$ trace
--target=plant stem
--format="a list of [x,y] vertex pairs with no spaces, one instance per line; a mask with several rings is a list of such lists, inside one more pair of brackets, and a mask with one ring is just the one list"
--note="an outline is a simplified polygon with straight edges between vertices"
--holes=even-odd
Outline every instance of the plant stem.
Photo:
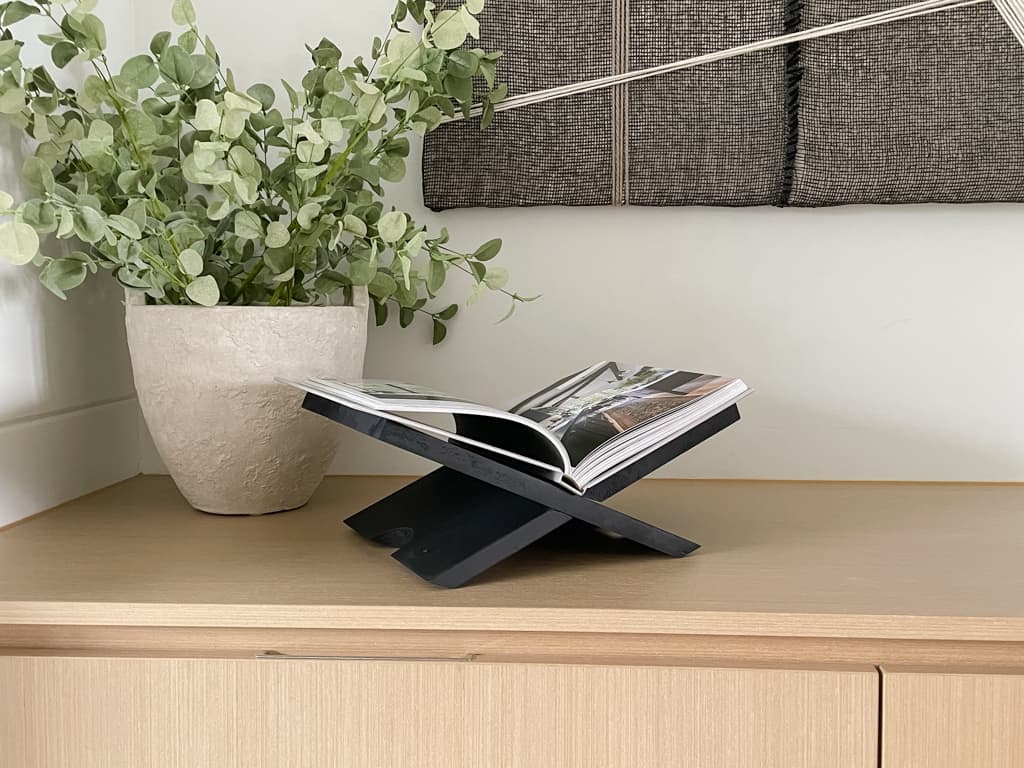
[[[368,121],[355,135],[341,155],[335,158],[330,162],[327,170],[316,188],[315,196],[321,195],[329,184],[339,175],[344,168],[350,155],[358,144],[370,130],[371,125]],[[379,91],[377,99],[385,98],[385,94],[394,81],[394,74],[385,79],[384,85]],[[401,67],[418,51],[418,46],[404,57],[395,71],[400,71]],[[441,29],[452,20],[449,19],[435,27]]]
[[150,265],[162,272],[183,291],[187,289],[187,285],[170,270],[162,259],[143,248],[142,253]]
[[[101,79],[115,109],[120,117],[127,137],[140,168],[145,164],[136,139],[127,120],[126,114],[114,90],[112,81],[113,77],[111,73],[106,55],[101,50],[100,59],[106,73],[106,79],[104,73],[94,61],[90,60],[91,65],[97,76]],[[40,4],[41,10],[63,34],[63,26],[46,4]],[[65,39],[72,43],[81,53],[85,50],[65,34]],[[65,12],[65,18],[69,15]]]
[[259,259],[259,260],[252,270],[248,273],[242,283],[240,284],[236,301],[240,301],[243,297],[245,289],[249,287],[256,278],[263,270],[265,266],[263,259]]
[[[458,261],[450,261],[449,263],[471,276],[476,280],[476,276],[472,271],[463,264]],[[464,261],[469,260],[469,255],[458,252],[444,246],[438,246],[439,249],[460,257]],[[518,302],[522,302],[523,298],[517,294],[502,288],[497,291],[509,297]]]

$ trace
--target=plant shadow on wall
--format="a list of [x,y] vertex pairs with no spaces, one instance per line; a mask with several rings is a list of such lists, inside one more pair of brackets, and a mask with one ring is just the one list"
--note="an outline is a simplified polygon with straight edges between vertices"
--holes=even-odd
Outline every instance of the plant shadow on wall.
[[[368,303],[380,325],[395,315],[403,328],[424,317],[435,345],[443,341],[460,306],[438,298],[451,274],[464,276],[472,300],[487,289],[508,295],[512,311],[526,299],[507,289],[508,272],[492,263],[502,246],[496,238],[471,251],[455,249],[446,230],[431,234],[407,213],[386,204],[385,184],[403,179],[412,135],[426,133],[457,114],[470,115],[476,99],[485,128],[507,88],[494,82],[498,53],[469,47],[484,0],[439,10],[428,0],[399,0],[386,37],[372,41],[370,55],[344,66],[339,48],[326,39],[308,48],[314,64],[298,85],[239,84],[200,28],[191,0],[173,0],[171,14],[181,31],[157,33],[146,52],[128,59],[116,73],[106,55],[107,33],[92,0],[0,2],[0,113],[36,145],[21,173],[35,196],[21,202],[0,191],[0,260],[39,267],[41,283],[60,298],[100,270],[108,270],[128,290],[127,325],[138,397],[160,453],[183,493],[200,510],[235,514],[279,511],[303,505],[318,485],[338,445],[331,426],[299,410],[298,394],[275,382],[275,376],[358,378],[362,372]],[[40,38],[58,70],[79,62],[89,72],[78,89],[58,86],[51,67],[22,61],[24,44],[12,30],[31,16],[53,24]],[[40,250],[40,236],[52,235],[77,245],[64,254]]]

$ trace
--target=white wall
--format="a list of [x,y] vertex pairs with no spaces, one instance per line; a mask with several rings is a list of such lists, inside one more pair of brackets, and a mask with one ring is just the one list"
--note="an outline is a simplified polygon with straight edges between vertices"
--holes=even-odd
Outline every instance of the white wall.
[[[668,475],[689,476],[831,479],[1024,480],[1024,303],[1020,299],[1024,278],[1024,206],[857,207],[831,210],[719,209],[568,209],[472,210],[432,215],[422,209],[417,173],[394,194],[427,222],[450,227],[460,245],[470,247],[492,237],[503,236],[516,290],[545,294],[504,326],[491,325],[505,310],[499,301],[483,302],[455,323],[449,341],[438,350],[425,343],[426,329],[410,332],[391,327],[372,335],[366,374],[410,379],[497,403],[506,403],[562,374],[606,358],[742,375],[758,392],[745,406],[745,421],[668,469]],[[391,0],[293,0],[285,6],[270,0],[195,0],[204,27],[243,82],[300,76],[305,66],[303,44],[330,35],[350,57],[366,51],[371,37],[384,31]],[[338,472],[393,473],[420,468],[391,449],[355,438],[335,466]],[[167,3],[138,2],[135,11],[140,42],[168,21]],[[150,447],[143,452],[143,468],[158,472],[161,465]]]
[[[107,276],[73,293],[65,304],[38,286],[35,269],[0,267],[0,526],[138,473],[137,411],[126,350],[118,291]],[[20,197],[19,171],[27,148],[10,126],[0,126],[0,188]],[[99,10],[107,21],[114,59],[121,59],[127,49],[132,30],[130,0],[102,0]],[[33,19],[14,28],[19,39],[33,39],[49,23]],[[25,61],[42,61],[46,51],[34,43],[23,57]]]

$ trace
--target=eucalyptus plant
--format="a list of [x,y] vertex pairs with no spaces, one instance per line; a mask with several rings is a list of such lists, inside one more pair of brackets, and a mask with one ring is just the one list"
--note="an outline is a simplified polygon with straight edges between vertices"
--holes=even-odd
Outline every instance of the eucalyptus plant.
[[[394,307],[404,328],[421,312],[432,319],[434,343],[442,341],[460,305],[432,306],[452,269],[469,275],[473,299],[485,289],[504,292],[515,306],[526,299],[507,290],[508,271],[489,264],[502,246],[494,239],[470,253],[451,247],[446,229],[432,235],[406,212],[385,204],[385,184],[405,177],[411,134],[424,135],[461,111],[467,118],[476,98],[482,104],[484,128],[508,90],[494,80],[498,53],[468,47],[467,39],[477,37],[482,0],[439,10],[430,0],[398,0],[386,38],[373,40],[371,54],[343,66],[340,48],[325,38],[309,50],[313,64],[297,86],[281,80],[282,94],[265,82],[243,87],[223,64],[213,41],[200,31],[191,0],[174,0],[170,14],[181,30],[156,34],[148,52],[129,58],[115,74],[108,59],[105,25],[94,12],[98,0],[0,1],[0,113],[35,142],[22,174],[36,196],[19,203],[0,191],[0,259],[15,264],[35,263],[45,286],[60,298],[100,269],[109,269],[123,286],[145,292],[150,303],[205,306],[318,304],[366,285],[381,325]],[[31,16],[47,17],[53,30],[40,36],[58,70],[80,61],[89,73],[79,88],[61,87],[49,66],[22,62],[24,42],[14,37],[12,27]],[[40,251],[40,235],[52,234],[81,244],[56,257]]]

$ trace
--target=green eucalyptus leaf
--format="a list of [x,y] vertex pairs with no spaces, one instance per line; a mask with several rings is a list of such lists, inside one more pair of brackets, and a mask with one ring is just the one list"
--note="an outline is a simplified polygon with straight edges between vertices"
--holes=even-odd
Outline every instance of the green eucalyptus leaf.
[[93,244],[98,242],[106,236],[108,228],[102,214],[94,208],[86,206],[78,209],[75,215],[75,234],[82,240],[87,243]]
[[314,219],[320,215],[322,207],[319,203],[306,203],[299,211],[295,219],[304,230],[308,230],[312,229],[314,223]]
[[445,321],[450,321],[459,313],[459,304],[451,304],[443,311],[437,314],[438,318]]
[[295,169],[295,174],[300,180],[307,181],[321,176],[328,168],[328,166],[323,164]]
[[15,202],[13,196],[6,192],[0,191],[0,212],[10,211],[13,207]]
[[273,276],[274,282],[281,283],[293,281],[296,271],[294,266],[290,266],[284,271],[279,274]]
[[406,174],[406,165],[403,158],[395,156],[384,156],[381,160],[378,166],[382,180],[390,182],[399,182],[403,180]]
[[178,36],[178,45],[179,45],[190,54],[194,53],[198,44],[198,36],[195,31],[190,29]]
[[17,87],[7,88],[0,93],[0,114],[15,114],[24,109],[27,105],[27,95],[24,89]]
[[190,183],[208,186],[214,186],[226,184],[232,181],[232,174],[229,170],[222,168],[203,168],[199,166],[195,155],[190,155],[185,160],[182,166],[182,172],[185,179]]
[[197,20],[196,13],[191,0],[173,0],[171,12],[172,19],[177,25],[187,26],[194,25]]
[[0,261],[19,266],[30,263],[35,257],[39,250],[39,237],[35,230],[26,223],[7,220],[0,224]]
[[376,266],[367,261],[358,260],[351,263],[349,270],[349,276],[354,286],[367,286],[372,282],[377,272]]
[[387,108],[386,101],[379,92],[374,94],[364,94],[359,97],[356,106],[356,115],[359,120],[374,124],[381,120],[385,115]]
[[52,233],[58,229],[57,210],[50,202],[36,199],[28,202],[23,207],[21,216],[22,220],[40,234]]
[[194,75],[187,85],[193,90],[199,90],[204,88],[214,82],[218,74],[218,67],[216,62],[206,54],[192,54],[192,61],[194,69]]
[[79,55],[79,48],[69,41],[62,40],[53,46],[51,50],[51,59],[58,68],[63,69],[73,60]]
[[258,240],[263,238],[264,234],[262,221],[258,215],[250,211],[244,210],[238,212],[235,217],[234,224],[234,231],[236,235],[244,240]]
[[475,39],[479,38],[480,34],[480,27],[479,22],[464,4],[459,10],[459,12],[465,25],[469,35]]
[[493,104],[488,101],[484,103],[480,123],[480,129],[485,130],[493,123],[495,116],[495,110]]
[[280,222],[275,221],[270,223],[267,228],[265,243],[268,248],[283,248],[290,242],[291,238],[287,227]]
[[447,338],[447,327],[443,322],[436,318],[433,321],[433,327],[432,342],[435,346],[440,344]]
[[469,262],[469,263],[473,276],[477,283],[482,283],[486,277],[487,271],[487,267],[482,263],[474,261]]
[[395,294],[398,289],[398,284],[392,276],[382,271],[377,271],[368,286],[370,294],[379,299],[385,299],[390,297]]
[[88,273],[88,268],[86,264],[80,261],[71,259],[60,259],[49,262],[40,274],[40,280],[43,286],[62,299],[66,299],[65,291],[71,290],[81,285]]
[[490,290],[499,290],[505,288],[509,281],[509,273],[505,268],[499,267],[489,267],[486,271],[484,282]]
[[0,70],[6,69],[19,60],[20,52],[22,46],[20,42],[10,39],[0,39]]
[[429,29],[430,34],[438,48],[445,50],[453,50],[462,46],[469,34],[469,30],[466,25],[465,18],[459,10],[446,10],[437,14],[433,23]]
[[35,189],[51,193],[55,190],[55,181],[52,170],[48,164],[39,157],[28,157],[23,165],[22,174],[25,180]]
[[119,215],[113,215],[107,218],[107,223],[111,229],[115,230],[132,240],[140,240],[142,237],[142,233],[138,224],[130,218],[117,214]]
[[195,127],[201,131],[217,131],[221,123],[221,115],[216,104],[212,100],[204,99],[198,102],[196,106]]
[[214,307],[220,302],[220,288],[215,278],[210,275],[204,275],[193,280],[186,288],[186,294],[189,299],[196,304],[206,307]]
[[122,214],[137,225],[141,232],[146,227],[148,222],[148,218],[145,200],[136,200],[127,206]]
[[81,104],[87,108],[98,111],[98,107],[106,103],[110,102],[110,95],[107,89],[105,81],[100,77],[96,75],[89,75],[86,78],[78,98]]
[[352,214],[346,214],[343,218],[344,229],[360,237],[365,237],[367,233],[367,227],[365,222],[358,217]]
[[121,77],[130,83],[136,88],[146,88],[152,86],[159,78],[159,69],[155,61],[149,55],[138,55],[127,60],[121,69]]
[[256,202],[259,192],[259,179],[248,177],[244,177],[238,174],[232,174],[228,172],[231,177],[232,186],[241,201],[246,205],[252,205]]
[[274,90],[270,85],[259,83],[250,87],[247,91],[247,95],[259,102],[264,111],[269,110],[273,107],[276,99],[276,95]]
[[263,253],[263,261],[270,269],[274,275],[281,275],[294,268],[295,262],[293,252],[285,248],[270,248]]
[[70,237],[74,234],[74,218],[70,209],[66,208],[61,208],[59,216],[59,222],[57,232],[57,237],[63,239]]
[[260,101],[253,97],[229,91],[224,94],[224,102],[226,110],[237,110],[249,113],[254,113],[262,110],[262,105]]
[[453,51],[448,58],[448,74],[456,78],[471,78],[476,74],[479,68],[481,60],[478,55],[470,51],[462,49]]
[[172,36],[169,31],[162,31],[153,36],[150,46],[150,51],[154,56],[159,57],[164,53],[170,42]]
[[222,198],[211,202],[207,210],[208,217],[213,221],[219,222],[226,218],[230,213],[232,208],[230,200],[226,198]]
[[473,94],[473,88],[472,81],[469,77],[461,78],[450,75],[444,79],[445,91],[462,104],[472,102]]
[[204,267],[204,261],[202,257],[196,250],[190,248],[182,251],[178,256],[177,260],[180,270],[185,274],[191,277],[197,277],[202,274]]
[[429,267],[427,285],[428,291],[432,294],[437,294],[444,284],[446,277],[446,271],[445,262],[431,260]]
[[489,261],[496,257],[502,249],[503,243],[502,239],[493,239],[482,245],[471,255],[475,260],[484,262]]
[[259,167],[254,154],[245,148],[245,147],[238,145],[230,147],[228,155],[233,170],[242,175],[246,176],[260,178],[260,173]]
[[246,121],[248,117],[249,113],[242,110],[229,110],[224,113],[219,131],[222,136],[233,140],[239,138],[245,129]]
[[84,42],[89,49],[99,51],[103,51],[107,46],[107,36],[105,26],[101,19],[97,16],[92,14],[87,14],[82,18],[80,23],[83,31]]
[[3,14],[3,25],[8,27],[32,15],[38,15],[41,10],[20,0],[14,0],[6,5],[6,9]]
[[315,289],[319,292],[327,294],[331,294],[344,287],[351,286],[351,280],[345,275],[331,269],[322,272],[315,282]]
[[496,63],[492,61],[482,60],[479,64],[479,73],[483,76],[488,88],[493,88],[495,84],[496,72]]
[[179,85],[188,85],[195,75],[195,67],[191,55],[179,46],[173,45],[168,47],[160,57],[159,70],[167,79]]
[[392,244],[398,242],[405,234],[408,224],[408,218],[405,213],[398,211],[393,211],[383,215],[378,223],[378,232],[381,238],[385,243]]

